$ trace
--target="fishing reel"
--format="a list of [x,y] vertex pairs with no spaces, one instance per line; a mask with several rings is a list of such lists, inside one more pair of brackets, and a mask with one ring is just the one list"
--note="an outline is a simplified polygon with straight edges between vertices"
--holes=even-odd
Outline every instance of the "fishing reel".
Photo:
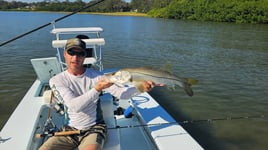
[[37,134],[36,133],[35,138],[42,138],[49,137],[53,136],[55,132],[59,131],[59,130],[54,123],[55,122],[53,122],[51,117],[49,117],[46,121],[43,127],[42,132],[41,134]]
[[61,115],[64,115],[65,114],[64,109],[64,105],[60,103],[54,102],[50,104],[49,105],[50,109],[51,108]]
[[51,90],[50,90],[46,91],[45,91],[43,95],[44,102],[48,105],[48,107],[52,109],[58,113],[58,114],[62,115],[66,114],[65,113],[64,109],[65,111],[64,105],[62,100],[58,100],[58,99],[54,94],[53,95]]

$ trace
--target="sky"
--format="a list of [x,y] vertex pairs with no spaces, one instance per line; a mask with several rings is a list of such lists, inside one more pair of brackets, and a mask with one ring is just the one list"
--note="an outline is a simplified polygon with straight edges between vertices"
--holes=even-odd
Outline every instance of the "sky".
[[[18,1],[31,3],[34,2],[41,2],[45,0],[4,0],[9,2],[14,1]],[[87,2],[91,1],[89,0],[83,0],[81,1]],[[125,0],[126,2],[130,2],[132,0]],[[69,0],[71,2],[76,0]],[[66,1],[64,0],[58,0],[61,1]]]

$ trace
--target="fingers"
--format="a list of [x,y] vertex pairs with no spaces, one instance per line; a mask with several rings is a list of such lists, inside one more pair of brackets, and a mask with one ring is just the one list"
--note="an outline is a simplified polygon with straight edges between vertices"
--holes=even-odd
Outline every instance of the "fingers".
[[104,89],[109,87],[113,85],[113,83],[109,82],[108,82],[103,78],[101,78],[95,86],[95,89],[99,92],[100,92]]
[[146,92],[151,90],[155,85],[155,83],[153,81],[149,80],[147,81],[143,81],[144,90],[146,91]]
[[165,84],[161,83],[159,84],[155,84],[155,86],[165,86]]
[[164,86],[166,85],[162,83],[156,84],[152,81],[150,80],[146,81],[143,81],[143,86],[145,91],[148,92],[149,91],[156,86]]

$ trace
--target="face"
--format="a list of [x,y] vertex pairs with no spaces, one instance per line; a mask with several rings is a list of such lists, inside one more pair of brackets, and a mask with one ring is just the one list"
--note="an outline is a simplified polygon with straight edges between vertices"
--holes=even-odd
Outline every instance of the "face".
[[85,58],[85,51],[77,49],[71,49],[67,51],[64,51],[64,55],[65,59],[66,62],[68,67],[68,71],[72,73],[80,73],[84,71],[83,63]]

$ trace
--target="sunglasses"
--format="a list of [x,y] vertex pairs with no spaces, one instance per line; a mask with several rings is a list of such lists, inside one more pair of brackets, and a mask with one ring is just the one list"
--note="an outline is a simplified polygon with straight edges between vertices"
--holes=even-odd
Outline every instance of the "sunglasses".
[[70,50],[67,50],[67,52],[70,56],[74,56],[75,55],[79,57],[85,57],[86,55],[87,54],[83,51],[76,51],[72,49],[68,49]]

